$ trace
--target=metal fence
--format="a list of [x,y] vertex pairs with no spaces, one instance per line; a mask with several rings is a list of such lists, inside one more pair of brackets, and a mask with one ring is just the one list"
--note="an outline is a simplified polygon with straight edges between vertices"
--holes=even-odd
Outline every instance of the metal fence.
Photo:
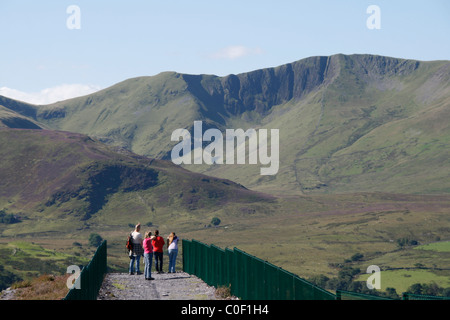
[[268,262],[248,254],[236,248],[232,250],[228,249],[224,250],[213,245],[207,245],[195,240],[182,240],[183,257],[183,271],[196,276],[200,278],[209,285],[217,288],[222,286],[230,287],[231,294],[244,300],[336,300],[335,295],[287,271]]
[[[214,245],[207,245],[195,240],[182,240],[182,251],[183,271],[198,277],[211,286],[217,287],[229,287],[231,294],[244,300],[392,300],[388,298],[340,290],[336,290],[336,295],[321,288],[281,268],[262,260],[236,248],[232,249],[222,249]],[[83,268],[77,280],[79,290],[75,286],[71,289],[63,300],[96,300],[100,288],[107,270],[107,243],[105,239],[97,249],[92,259],[87,266]],[[402,300],[449,300],[450,297],[431,296],[403,293]]]
[[353,292],[341,290],[337,290],[336,293],[336,299],[339,300],[395,300],[390,298],[378,296],[365,294],[361,293]]
[[79,290],[75,286],[71,289],[63,300],[96,300],[98,293],[103,281],[104,276],[107,270],[107,242],[105,239],[97,249],[93,257],[87,266],[83,268],[77,280],[75,281],[79,281]]

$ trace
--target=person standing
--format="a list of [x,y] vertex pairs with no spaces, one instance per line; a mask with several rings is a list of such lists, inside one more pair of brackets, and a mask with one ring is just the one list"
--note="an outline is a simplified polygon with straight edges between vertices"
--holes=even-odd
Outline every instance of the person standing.
[[139,222],[135,227],[135,230],[131,233],[132,239],[133,247],[130,258],[129,273],[131,275],[133,275],[133,267],[135,264],[135,271],[137,275],[141,274],[140,271],[140,258],[144,253],[142,245],[143,243],[143,239],[140,230],[141,226]]
[[155,279],[151,277],[151,271],[153,256],[153,249],[152,240],[155,238],[150,231],[145,234],[145,239],[143,240],[144,258],[145,267],[144,272],[145,280],[153,280]]
[[174,232],[173,232],[169,235],[167,245],[168,249],[169,261],[169,273],[175,273],[175,267],[178,250],[178,238]]
[[162,273],[163,257],[163,248],[165,243],[164,239],[160,236],[159,235],[159,230],[155,230],[155,239],[152,240],[153,250],[153,254],[155,258],[155,268],[157,272],[158,273]]

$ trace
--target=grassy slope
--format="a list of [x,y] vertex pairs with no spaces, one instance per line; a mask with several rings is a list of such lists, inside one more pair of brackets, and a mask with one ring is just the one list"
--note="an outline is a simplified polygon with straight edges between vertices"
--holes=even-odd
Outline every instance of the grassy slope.
[[[186,93],[186,86],[177,73],[163,73],[157,76],[130,79],[92,95],[58,103],[38,109],[37,118],[52,127],[62,130],[87,134],[94,136],[100,140],[125,147],[136,153],[161,158],[168,151],[164,149],[170,141],[170,135],[173,130],[192,123],[195,118],[195,113],[192,107],[193,99]],[[167,143],[161,144],[162,139],[168,138]]]
[[[347,95],[350,90],[330,87],[326,93],[325,105],[338,106],[339,112],[347,112],[348,116],[342,119],[350,123],[332,123],[340,118],[333,112],[327,117],[327,108],[325,109],[324,130],[330,128],[336,135],[342,128],[353,127],[357,128],[349,135],[343,137],[348,140],[334,146],[321,142],[309,150],[307,155],[328,157],[315,173],[321,179],[330,184],[329,191],[384,190],[382,191],[415,193],[426,192],[448,193],[449,172],[448,156],[449,136],[450,129],[446,120],[449,114],[448,105],[450,101],[448,82],[450,77],[448,64],[439,63],[429,64],[420,64],[416,71],[392,77],[385,77],[366,86],[361,101],[354,103],[355,99],[348,99],[350,102],[337,103],[343,92]],[[433,96],[434,92],[429,91],[440,89],[440,96]],[[429,82],[435,82],[432,89],[427,88]],[[375,89],[376,85],[382,89]],[[331,125],[325,126],[328,121]],[[439,77],[438,81],[432,80]],[[406,62],[403,68],[407,68]]]
[[56,247],[58,251],[54,249],[46,249],[40,245],[32,242],[22,241],[14,241],[12,242],[4,242],[0,243],[0,260],[3,267],[2,272],[10,272],[15,274],[20,279],[27,279],[38,276],[45,273],[50,274],[64,274],[70,265],[85,265],[89,262],[89,258],[83,257],[92,253],[92,249],[80,246],[74,247],[70,250],[61,251],[61,248]]

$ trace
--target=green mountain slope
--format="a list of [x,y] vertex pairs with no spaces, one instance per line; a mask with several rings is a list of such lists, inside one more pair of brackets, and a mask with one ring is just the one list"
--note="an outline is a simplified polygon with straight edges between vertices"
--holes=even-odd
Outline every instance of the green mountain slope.
[[95,226],[109,225],[124,226],[137,221],[162,223],[171,219],[172,215],[176,213],[178,223],[201,221],[209,222],[212,214],[219,215],[224,212],[228,215],[241,214],[247,210],[263,207],[265,212],[270,212],[271,198],[262,194],[254,192],[228,180],[211,178],[200,174],[190,172],[167,161],[151,159],[136,155],[124,150],[115,150],[82,134],[45,130],[0,129],[0,198],[0,208],[9,214],[14,214],[19,223],[7,224],[0,224],[0,228],[3,236],[35,234],[81,230]]
[[124,147],[139,154],[169,160],[171,150],[176,143],[170,140],[172,132],[180,127],[192,131],[194,120],[203,120],[203,129],[218,128],[223,132],[227,129],[271,128],[280,130],[280,168],[276,176],[260,176],[260,165],[186,165],[186,169],[236,181],[249,188],[275,194],[330,193],[369,191],[412,193],[448,193],[450,189],[449,151],[450,129],[448,123],[450,108],[450,61],[425,62],[370,55],[335,55],[328,57],[312,57],[277,67],[223,77],[211,75],[189,75],[174,73],[163,73],[156,76],[130,79],[109,88],[88,96],[34,108],[32,119],[51,128],[83,133],[112,144]]

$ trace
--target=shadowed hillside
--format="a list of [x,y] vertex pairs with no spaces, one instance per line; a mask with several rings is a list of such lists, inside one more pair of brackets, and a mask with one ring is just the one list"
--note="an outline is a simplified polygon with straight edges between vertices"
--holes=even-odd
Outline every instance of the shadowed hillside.
[[126,224],[131,221],[151,221],[155,219],[161,222],[168,218],[168,213],[177,212],[180,216],[180,222],[189,217],[222,210],[227,210],[230,214],[251,208],[253,203],[256,207],[272,201],[270,197],[249,190],[228,180],[214,178],[190,172],[167,161],[151,159],[136,155],[124,150],[115,150],[82,134],[45,130],[0,129],[0,147],[2,151],[0,158],[0,207],[7,212],[16,214],[20,222],[10,225],[3,235],[13,232],[26,234],[36,232],[47,232],[62,229],[73,230],[86,227],[105,218],[111,224]]

